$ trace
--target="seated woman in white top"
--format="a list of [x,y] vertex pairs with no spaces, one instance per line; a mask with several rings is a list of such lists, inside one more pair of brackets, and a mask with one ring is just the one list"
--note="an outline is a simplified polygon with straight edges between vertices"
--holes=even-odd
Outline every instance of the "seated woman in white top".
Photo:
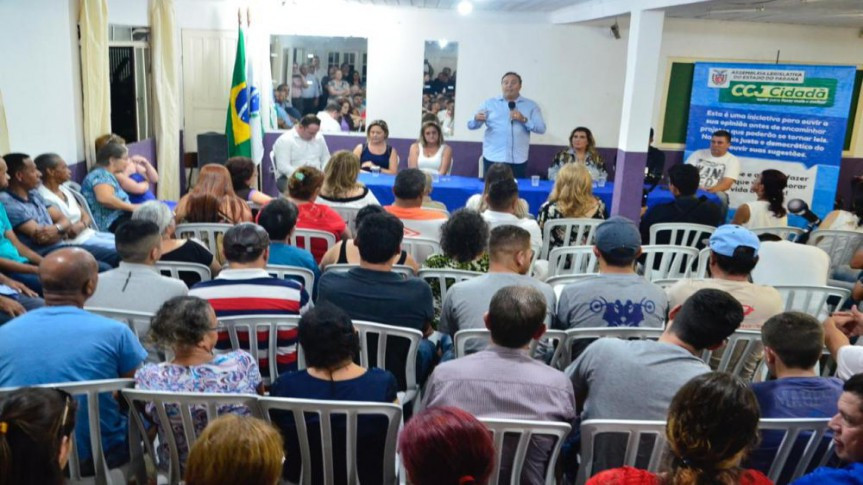
[[429,173],[437,173],[441,175],[446,175],[451,171],[452,159],[452,149],[444,143],[444,138],[440,125],[436,122],[432,121],[428,121],[422,124],[421,133],[418,141],[411,145],[408,160],[408,166],[411,168],[418,168],[423,171]]
[[71,179],[71,173],[66,163],[58,154],[48,153],[37,156],[34,162],[42,175],[42,185],[37,189],[43,198],[57,207],[72,224],[70,228],[76,237],[67,242],[74,244],[95,244],[110,249],[115,249],[115,243],[114,234],[107,232],[98,232],[92,228],[92,221],[87,211],[83,210],[69,188],[63,185]]
[[318,199],[319,203],[334,207],[340,207],[361,208],[370,204],[379,205],[379,202],[373,193],[364,185],[357,181],[360,170],[360,164],[359,157],[353,153],[345,150],[335,152],[328,162],[324,172],[325,178]]
[[852,186],[851,211],[841,210],[834,210],[827,215],[817,229],[843,230],[859,232],[863,232],[863,182],[855,181],[856,183]]
[[784,227],[788,225],[787,216],[787,211],[784,206],[784,190],[787,185],[787,175],[777,170],[769,169],[763,171],[759,177],[752,183],[752,191],[758,196],[756,201],[740,205],[735,213],[732,223],[752,228]]

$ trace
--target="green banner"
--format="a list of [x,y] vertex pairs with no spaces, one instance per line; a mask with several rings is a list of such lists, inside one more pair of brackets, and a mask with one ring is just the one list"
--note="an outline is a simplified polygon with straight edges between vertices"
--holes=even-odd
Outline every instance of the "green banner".
[[798,84],[759,82],[730,82],[728,87],[719,90],[719,101],[725,103],[764,104],[775,105],[833,107],[837,84],[837,79],[813,78],[807,78],[804,83]]

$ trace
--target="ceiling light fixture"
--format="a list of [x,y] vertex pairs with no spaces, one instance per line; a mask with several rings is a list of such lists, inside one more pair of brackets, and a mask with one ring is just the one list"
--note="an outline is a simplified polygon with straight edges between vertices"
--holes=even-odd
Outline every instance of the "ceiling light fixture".
[[448,40],[446,39],[440,39],[439,41],[438,39],[438,44],[441,49],[445,49],[446,48],[448,44]]
[[471,1],[467,0],[463,0],[457,4],[457,9],[458,13],[462,15],[468,15],[472,12],[474,7]]

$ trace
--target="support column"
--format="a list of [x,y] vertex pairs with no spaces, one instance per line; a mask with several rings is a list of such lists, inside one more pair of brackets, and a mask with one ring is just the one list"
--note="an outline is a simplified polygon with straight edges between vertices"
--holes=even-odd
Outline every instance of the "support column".
[[651,126],[663,29],[664,12],[660,10],[631,11],[631,19],[627,51],[627,60],[615,175],[615,187],[613,195],[611,213],[627,217],[635,221],[639,219],[649,136],[649,130]]

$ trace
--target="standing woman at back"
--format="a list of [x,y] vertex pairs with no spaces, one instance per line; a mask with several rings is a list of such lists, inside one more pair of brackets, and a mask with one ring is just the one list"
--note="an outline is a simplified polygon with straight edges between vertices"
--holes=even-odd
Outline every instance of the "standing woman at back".
[[756,201],[740,205],[736,211],[732,223],[749,228],[784,227],[788,225],[787,216],[787,211],[784,206],[784,190],[787,185],[788,176],[777,170],[769,169],[763,171],[759,177],[752,183],[752,191],[758,196]]
[[77,408],[77,401],[64,391],[46,388],[22,388],[7,395],[0,404],[0,484],[21,484],[60,485],[66,482],[63,472],[66,466],[71,449]]

